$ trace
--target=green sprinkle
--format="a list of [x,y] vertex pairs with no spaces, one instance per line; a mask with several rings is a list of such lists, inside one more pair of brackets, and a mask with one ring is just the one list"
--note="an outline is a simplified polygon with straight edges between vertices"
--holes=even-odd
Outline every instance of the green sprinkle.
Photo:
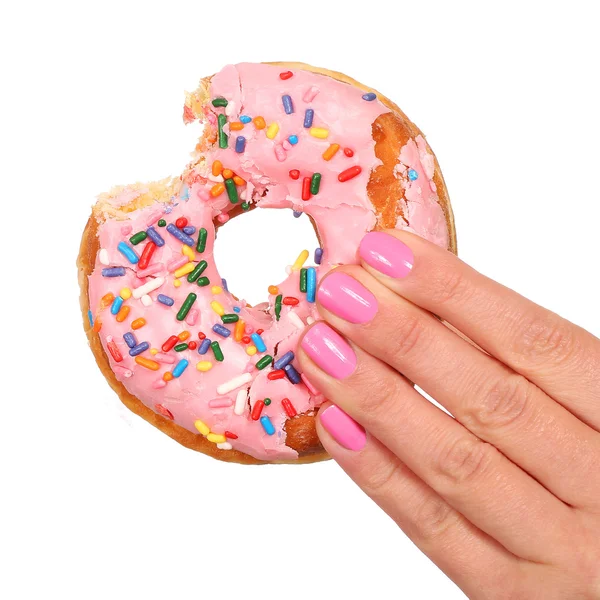
[[187,278],[188,282],[192,283],[197,281],[200,276],[208,266],[206,261],[202,259],[195,267],[193,271],[188,274]]
[[228,148],[228,138],[227,134],[223,130],[223,128],[227,122],[227,118],[223,113],[218,116],[218,132],[219,146],[222,150]]
[[282,305],[282,295],[280,294],[276,297],[275,302],[275,312],[276,320],[279,322]]
[[197,281],[197,285],[201,287],[204,287],[209,285],[210,283],[210,281],[208,277],[200,277]]
[[158,226],[161,227],[165,227],[167,223],[166,224],[166,220],[162,219],[161,218],[158,222]]
[[234,323],[239,321],[239,316],[236,314],[223,314],[221,318],[223,323],[225,324]]
[[271,399],[269,398],[265,398],[264,401],[263,400],[265,406],[269,406],[271,403]]
[[190,293],[185,300],[176,316],[178,321],[183,321],[187,315],[193,304],[197,298],[197,295],[194,293]]
[[143,241],[147,238],[147,233],[144,231],[140,231],[129,238],[129,242],[130,241],[132,245],[136,245]]
[[185,350],[188,348],[188,344],[186,343],[182,343],[174,346],[174,350],[177,352],[180,352]]
[[197,246],[196,248],[197,252],[201,253],[205,251],[207,240],[207,229],[205,228],[200,228],[199,230]]
[[217,361],[221,362],[224,360],[224,356],[221,349],[218,341],[215,341],[211,343],[211,347],[213,351],[214,356]]
[[301,268],[300,273],[300,292],[305,293],[306,293],[307,289],[307,269],[305,268]]
[[234,204],[238,202],[239,198],[236,185],[232,178],[228,179],[225,179],[224,183],[225,185],[230,202]]
[[220,97],[212,100],[212,103],[214,107],[227,107],[228,103],[228,101],[224,98]]
[[247,211],[249,208],[250,204],[248,202],[244,202],[241,204],[241,208],[245,211]]
[[272,363],[273,359],[270,355],[265,355],[255,364],[256,368],[260,370],[264,369],[266,367]]
[[320,186],[322,175],[319,173],[315,173],[312,175],[311,182],[310,191],[312,195],[315,195],[319,193]]

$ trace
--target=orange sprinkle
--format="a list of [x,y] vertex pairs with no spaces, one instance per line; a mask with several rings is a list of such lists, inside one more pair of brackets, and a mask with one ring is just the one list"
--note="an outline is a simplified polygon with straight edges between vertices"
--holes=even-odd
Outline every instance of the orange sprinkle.
[[224,169],[222,172],[224,179],[230,179],[234,176],[234,172],[232,170],[228,169]]
[[332,159],[335,154],[337,153],[340,148],[340,145],[334,143],[329,146],[325,151],[322,156],[324,160],[328,161]]
[[184,331],[183,331],[179,334],[178,335],[179,340],[183,341],[187,340],[190,336],[190,332],[186,330]]
[[146,320],[143,318],[138,318],[131,323],[131,327],[134,331],[141,328],[146,324]]
[[220,175],[222,171],[223,167],[222,162],[218,160],[215,160],[212,165],[212,175],[216,177]]
[[142,356],[135,356],[135,362],[141,366],[154,371],[157,371],[160,367],[159,363],[150,359],[146,358]]
[[98,319],[96,319],[94,323],[93,330],[96,334],[97,333],[101,330],[102,324],[100,320]]
[[266,127],[266,123],[265,119],[261,116],[258,116],[253,119],[254,126],[255,124],[256,129],[261,130],[265,128]]
[[168,371],[163,374],[163,380],[166,382],[171,381],[173,378],[173,376],[171,372]]
[[268,288],[268,290],[269,294],[276,295],[278,294],[279,290],[277,286],[271,285]]
[[217,197],[223,193],[225,191],[225,187],[223,183],[216,183],[211,189],[210,193],[212,197]]
[[244,321],[240,319],[236,323],[234,331],[234,337],[235,341],[239,342],[241,341],[244,334],[245,325]]
[[127,317],[130,311],[130,307],[126,305],[123,305],[118,312],[116,316],[117,323],[118,322],[123,322]]
[[110,292],[109,292],[101,298],[100,307],[102,309],[104,309],[111,305],[115,298],[114,294]]
[[229,123],[231,131],[238,131],[243,129],[244,128],[244,124],[238,121],[234,121]]
[[246,184],[246,181],[242,178],[236,175],[234,175],[233,179],[236,185],[241,186],[242,186]]

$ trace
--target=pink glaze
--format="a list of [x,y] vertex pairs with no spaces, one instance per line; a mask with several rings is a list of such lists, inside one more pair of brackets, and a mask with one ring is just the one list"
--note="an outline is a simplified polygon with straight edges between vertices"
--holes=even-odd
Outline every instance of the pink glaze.
[[[219,160],[248,183],[237,188],[240,198],[261,208],[291,208],[305,212],[314,219],[324,248],[322,264],[316,267],[319,279],[337,263],[357,263],[358,242],[378,221],[366,189],[372,169],[380,163],[374,153],[371,124],[388,109],[378,101],[363,101],[363,91],[321,75],[295,70],[290,80],[279,79],[280,67],[245,63],[227,66],[211,80],[210,98],[223,97],[229,101],[228,109],[207,107],[204,117],[214,128],[217,114],[226,114],[229,121],[239,121],[240,115],[262,116],[268,125],[277,121],[280,130],[273,140],[249,123],[240,131],[229,132],[229,148],[212,147],[203,160],[184,173],[186,183],[168,205],[156,204],[126,214],[127,223],[111,218],[99,226],[99,245],[111,259],[110,266],[126,266],[124,277],[103,278],[99,252],[89,283],[91,313],[103,323],[99,335],[105,350],[108,336],[112,336],[124,359],[117,365],[107,351],[112,369],[128,391],[159,414],[172,414],[175,423],[199,435],[194,423],[199,419],[215,433],[233,432],[238,438],[228,440],[232,447],[262,460],[291,460],[298,454],[284,443],[286,414],[280,400],[288,398],[299,414],[312,410],[324,400],[305,377],[296,386],[287,379],[268,380],[272,365],[260,371],[254,366],[264,354],[277,357],[295,350],[302,330],[297,325],[318,319],[316,308],[299,290],[299,271],[292,272],[278,286],[280,295],[299,298],[298,306],[283,305],[279,321],[274,318],[275,295],[270,295],[267,303],[251,308],[236,299],[226,290],[214,295],[211,288],[222,285],[213,254],[215,234],[214,220],[225,223],[233,206],[225,193],[214,199],[209,192],[215,182],[209,179],[212,162]],[[443,214],[430,187],[434,163],[421,138],[403,148],[397,174],[404,183],[406,221],[399,224],[444,246],[448,243]],[[172,271],[187,262],[181,243],[156,223],[161,217],[170,223],[183,216],[191,226],[208,230],[206,249],[202,254],[193,249],[197,261],[206,260],[209,265],[201,276],[209,278],[211,284],[203,288],[180,277],[181,286],[175,288]],[[115,249],[122,238],[121,227],[130,226],[132,232],[145,231],[152,224],[166,243],[155,250],[151,264],[142,274]],[[238,307],[246,336],[259,329],[268,351],[251,356],[246,353],[246,344],[214,334],[212,327],[222,321],[210,305],[216,299],[230,315]],[[100,298],[110,291],[116,296],[123,287],[134,289],[151,282],[159,272],[165,283],[149,294],[150,306],[133,296],[124,303],[131,308],[128,318],[119,324],[107,308],[100,312]],[[196,350],[160,352],[165,340],[186,330],[199,348],[198,332],[219,341],[225,360],[217,362],[211,349],[203,356]],[[133,332],[138,343],[146,341],[159,353],[144,352],[140,355],[161,365],[157,372],[137,365],[123,339],[133,320],[144,316],[147,325]],[[261,413],[270,417],[276,432],[270,437],[249,415],[249,406],[268,397],[273,401]],[[316,172],[322,175],[320,191],[308,201],[301,200],[302,179]],[[314,109],[313,127],[329,129],[327,140],[314,137],[303,126],[305,109]],[[251,382],[220,395],[217,388],[244,373],[251,373]],[[175,315],[190,292],[198,296],[185,322],[177,321]],[[352,158],[339,151],[329,162],[321,157],[332,142],[354,150]],[[117,207],[124,206],[144,192],[127,189],[110,201]],[[181,376],[165,383],[162,376],[184,358],[190,363]],[[336,175],[355,164],[362,167],[361,175],[341,184]],[[235,414],[233,399],[246,392],[248,398],[242,415]],[[281,97],[285,94],[292,96],[295,113],[285,114]],[[234,149],[237,134],[246,137],[245,151],[239,155]],[[170,308],[156,301],[159,292],[175,299]],[[409,182],[407,175],[409,167],[420,173],[417,182]],[[302,177],[293,181],[288,175],[290,169],[299,169]],[[195,365],[211,361],[212,369],[200,371]],[[191,122],[193,115],[188,106],[184,119]],[[291,145],[288,136],[298,135],[298,144]],[[135,249],[141,255],[148,239]],[[233,332],[235,324],[225,325]],[[291,364],[299,369],[296,359]]]

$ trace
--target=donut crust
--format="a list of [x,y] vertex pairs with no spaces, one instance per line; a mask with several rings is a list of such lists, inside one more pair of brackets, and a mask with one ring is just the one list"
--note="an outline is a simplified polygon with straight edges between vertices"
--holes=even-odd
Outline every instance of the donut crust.
[[[244,464],[259,464],[276,463],[299,464],[316,462],[329,458],[318,438],[315,425],[316,413],[306,413],[287,420],[285,427],[286,433],[286,445],[298,451],[299,457],[292,461],[263,461],[237,450],[222,450],[203,436],[189,431],[145,406],[137,397],[129,393],[123,384],[116,378],[100,340],[99,334],[94,331],[88,320],[89,303],[88,278],[93,271],[99,247],[99,216],[93,210],[83,233],[77,263],[83,324],[91,350],[99,367],[105,378],[127,408],[184,446],[222,461]],[[394,173],[401,149],[410,139],[423,134],[406,116],[398,106],[376,91],[341,73],[296,62],[273,62],[266,63],[284,68],[303,70],[331,77],[369,92],[377,93],[378,98],[391,112],[380,115],[373,125],[373,138],[376,142],[375,155],[384,163],[375,168],[371,174],[367,188],[369,197],[379,217],[376,229],[394,228],[402,211],[398,200],[403,197],[401,182]],[[428,150],[435,158],[435,171],[433,180],[436,185],[439,202],[445,216],[449,234],[449,250],[456,253],[456,236],[453,215],[448,194],[437,159],[428,145]]]

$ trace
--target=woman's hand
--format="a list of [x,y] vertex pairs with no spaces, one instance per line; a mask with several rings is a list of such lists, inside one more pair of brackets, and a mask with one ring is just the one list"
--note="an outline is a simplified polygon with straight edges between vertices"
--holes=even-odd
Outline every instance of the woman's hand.
[[[600,339],[476,272],[449,253],[407,232],[369,232],[360,245],[361,265],[336,268],[321,281],[317,297],[322,320],[306,331],[298,352],[305,374],[329,401],[320,409],[317,430],[326,449],[358,485],[396,521],[409,537],[472,598],[600,599]],[[420,395],[411,381],[435,399],[453,418]]]

